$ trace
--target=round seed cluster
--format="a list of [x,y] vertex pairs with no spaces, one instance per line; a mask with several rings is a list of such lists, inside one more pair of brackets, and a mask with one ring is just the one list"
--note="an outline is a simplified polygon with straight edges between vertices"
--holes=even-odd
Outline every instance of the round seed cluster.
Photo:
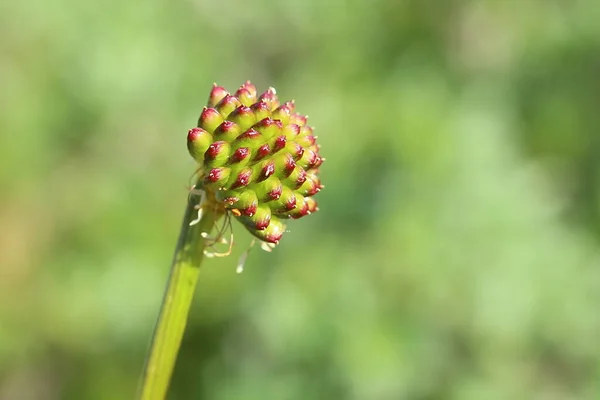
[[259,95],[255,86],[247,81],[232,95],[222,87],[214,85],[209,96],[208,104],[201,113],[197,127],[188,131],[187,146],[191,155],[201,166],[202,189],[211,193],[213,198],[245,226],[249,232],[262,241],[277,244],[285,231],[284,219],[297,219],[317,211],[317,204],[312,197],[323,188],[318,177],[319,167],[323,163],[312,127],[307,124],[307,117],[296,113],[293,100],[280,104],[273,87]]

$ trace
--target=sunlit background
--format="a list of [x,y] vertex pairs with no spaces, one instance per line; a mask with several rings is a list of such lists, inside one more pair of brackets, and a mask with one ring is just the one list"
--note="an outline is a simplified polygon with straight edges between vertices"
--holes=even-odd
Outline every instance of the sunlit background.
[[280,246],[271,254],[253,250],[241,275],[235,273],[236,260],[251,238],[238,224],[234,256],[205,263],[172,386],[170,399],[308,400],[313,399],[395,400],[600,399],[600,22],[600,3],[596,0],[443,1],[439,0],[119,1],[33,0],[0,2],[0,400],[134,399],[186,201],[188,183],[195,166],[185,147],[186,130],[194,125],[214,81],[233,90],[249,78],[262,90],[273,85],[283,99],[295,99],[299,111],[309,115],[327,160],[320,173],[326,188],[317,196],[320,212],[292,223]]

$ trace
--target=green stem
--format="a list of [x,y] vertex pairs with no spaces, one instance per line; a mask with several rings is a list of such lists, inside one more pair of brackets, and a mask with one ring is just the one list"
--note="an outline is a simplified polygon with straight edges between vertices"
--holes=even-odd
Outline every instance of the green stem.
[[218,216],[213,210],[205,209],[201,219],[197,224],[190,226],[190,222],[197,218],[197,212],[194,208],[194,204],[190,200],[185,212],[179,238],[173,259],[171,270],[155,329],[149,354],[146,362],[139,400],[163,400],[166,396],[185,328],[199,273],[205,242],[201,235],[202,232],[210,233]]

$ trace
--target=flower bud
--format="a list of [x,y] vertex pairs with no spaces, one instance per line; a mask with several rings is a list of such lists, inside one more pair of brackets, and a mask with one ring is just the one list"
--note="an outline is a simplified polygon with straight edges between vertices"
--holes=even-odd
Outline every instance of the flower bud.
[[249,129],[236,137],[232,144],[235,149],[242,147],[247,147],[251,150],[257,149],[264,143],[264,139],[261,134],[257,131],[253,129]]
[[254,184],[253,188],[260,202],[264,202],[264,203],[279,199],[282,194],[283,186],[280,180],[276,176],[271,176],[271,177],[261,182]]
[[250,107],[254,113],[256,118],[256,121],[260,121],[263,119],[270,117],[271,113],[270,109],[267,103],[261,101],[253,104]]
[[255,214],[258,204],[258,199],[256,193],[252,190],[239,191],[233,190],[217,191],[217,199],[223,202],[226,208],[232,210],[237,210],[240,215],[251,216]]
[[307,205],[308,209],[308,213],[310,214],[315,212],[318,211],[318,207],[317,203],[314,199],[313,197],[305,197],[305,201]]
[[240,147],[233,152],[230,157],[229,162],[231,164],[245,165],[250,161],[251,157],[251,152],[249,148],[247,147]]
[[291,141],[296,139],[299,135],[301,130],[301,126],[294,124],[289,124],[287,125],[286,125],[282,132],[286,137],[287,139]]
[[203,129],[196,127],[198,128],[193,128],[188,131],[187,139],[187,143],[188,151],[197,162],[202,163],[203,161],[204,154],[210,145],[213,141],[212,135]]
[[282,186],[281,195],[279,198],[272,201],[269,204],[273,213],[279,216],[287,217],[290,211],[294,210],[296,206],[296,196],[293,190],[286,186]]
[[219,113],[224,117],[222,118],[227,118],[236,108],[242,105],[238,99],[233,96],[227,95],[218,103],[215,107]]
[[282,236],[285,231],[285,227],[281,221],[277,218],[273,217],[270,222],[266,229],[262,230],[255,231],[251,231],[252,234],[259,239],[265,242],[276,244],[278,244]]
[[205,107],[202,112],[199,118],[198,122],[198,126],[202,128],[211,133],[215,132],[214,131],[224,120],[220,113],[214,108],[209,108]]
[[292,110],[291,102],[288,102],[283,105],[279,107],[272,112],[272,118],[278,120],[279,120],[284,124],[282,125],[286,125],[289,123]]
[[259,96],[258,100],[264,102],[269,105],[270,109],[273,110],[279,107],[279,101],[277,97],[275,89],[271,87],[265,92]]
[[273,158],[275,169],[276,175],[281,178],[286,178],[294,171],[296,167],[296,163],[294,160],[292,155],[288,152],[280,152]]
[[215,129],[214,136],[216,140],[222,140],[231,143],[237,136],[241,134],[242,130],[237,124],[231,121],[226,120]]
[[223,187],[223,186],[228,180],[232,169],[225,167],[218,167],[210,169],[208,173],[205,177],[205,185],[206,187],[219,189]]
[[228,116],[228,120],[232,121],[239,125],[242,131],[244,131],[251,127],[256,122],[256,118],[254,113],[249,107],[242,105],[237,108]]
[[247,167],[242,169],[231,174],[229,180],[226,185],[230,189],[237,189],[242,188],[248,186],[253,179],[253,169]]
[[205,167],[209,168],[213,168],[217,167],[224,166],[228,159],[230,154],[230,146],[228,142],[222,141],[216,141],[210,145],[204,155],[204,163]]
[[293,113],[290,117],[290,122],[291,124],[295,124],[302,127],[303,126],[307,124],[307,117],[299,114],[297,113]]
[[302,156],[297,162],[298,165],[305,169],[309,169],[317,163],[317,154],[313,151],[309,149],[306,149],[303,154]]
[[281,121],[277,121],[270,118],[264,118],[254,125],[253,129],[254,129],[261,133],[266,140],[270,139],[281,134],[283,127]]
[[215,84],[213,84],[213,87],[209,95],[209,98],[207,104],[208,107],[213,107],[226,96],[230,94],[222,87]]
[[272,214],[269,206],[265,204],[258,204],[255,214],[249,217],[247,216],[242,216],[238,219],[251,231],[257,231],[264,230],[270,224]]
[[298,192],[305,196],[313,196],[321,190],[321,183],[319,178],[315,175],[311,173],[307,173],[305,182],[302,185],[297,191]]
[[288,214],[291,218],[296,219],[300,218],[306,215],[308,215],[309,211],[309,206],[306,201],[305,197],[300,194],[296,191],[296,207],[289,213]]

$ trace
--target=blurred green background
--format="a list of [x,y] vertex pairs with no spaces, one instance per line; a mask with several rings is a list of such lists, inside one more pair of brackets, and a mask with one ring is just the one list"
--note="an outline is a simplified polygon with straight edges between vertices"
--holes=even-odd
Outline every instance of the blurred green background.
[[327,159],[321,174],[326,188],[317,196],[321,212],[294,223],[274,253],[252,252],[242,275],[235,274],[236,259],[251,239],[238,224],[235,255],[205,264],[172,386],[171,399],[303,399],[409,400],[600,399],[600,141],[600,3],[596,0],[442,0],[116,1],[34,0],[0,2],[0,400],[133,399],[178,234],[194,164],[185,147],[186,130],[194,125],[214,81],[233,90],[249,78],[262,90],[274,85],[283,99],[295,98],[299,111],[309,115]]

